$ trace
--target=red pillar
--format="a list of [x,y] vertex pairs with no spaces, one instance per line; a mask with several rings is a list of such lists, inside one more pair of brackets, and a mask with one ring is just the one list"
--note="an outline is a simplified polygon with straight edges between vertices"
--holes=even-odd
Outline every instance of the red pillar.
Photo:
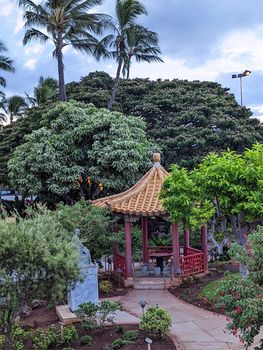
[[143,217],[142,220],[142,233],[143,251],[143,263],[148,263],[148,222],[147,217]]
[[180,254],[179,239],[179,235],[178,224],[173,223],[172,226],[172,238],[173,254],[174,272],[176,275],[180,268]]
[[186,228],[185,227],[183,231],[184,233],[184,254],[186,257],[187,253],[187,248],[191,247],[190,246],[189,230]]
[[132,276],[132,254],[131,231],[131,223],[128,218],[125,218],[125,223],[124,227],[125,233],[125,248],[126,266],[127,276],[130,277]]
[[208,256],[207,239],[207,228],[204,224],[201,229],[201,233],[202,247],[202,251],[204,254],[204,268],[206,272],[208,269]]

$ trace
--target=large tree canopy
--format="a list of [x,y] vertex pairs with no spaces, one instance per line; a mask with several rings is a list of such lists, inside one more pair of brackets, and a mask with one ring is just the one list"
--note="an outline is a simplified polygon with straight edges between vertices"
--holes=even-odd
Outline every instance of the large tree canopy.
[[[147,79],[122,80],[114,106],[114,109],[128,115],[132,115],[144,118],[147,124],[147,133],[157,144],[162,149],[164,165],[168,168],[173,162],[187,167],[192,167],[211,151],[224,151],[229,149],[241,152],[247,147],[251,147],[256,141],[263,142],[263,127],[259,120],[251,118],[252,114],[247,108],[239,106],[233,95],[229,93],[229,89],[223,88],[220,84],[213,82],[203,82],[197,81],[191,82],[184,80],[163,80],[151,81]],[[67,85],[68,95],[72,98],[87,103],[91,102],[100,107],[106,107],[113,81],[106,73],[96,72],[82,79],[80,83],[71,83]]]
[[72,101],[67,103],[59,103],[46,114],[45,122],[47,126],[39,129],[26,137],[26,142],[17,148],[8,164],[10,180],[14,187],[26,194],[39,194],[42,198],[55,200],[64,199],[73,199],[80,186],[81,194],[92,199],[103,185],[105,193],[124,190],[133,184],[149,166],[149,155],[152,145],[147,141],[145,131],[145,124],[140,118],[126,117],[120,113],[97,108],[92,105],[86,105]]
[[[143,117],[146,122],[148,136],[162,149],[162,162],[168,168],[174,163],[188,167],[192,167],[211,151],[225,151],[227,148],[241,152],[247,147],[251,147],[256,141],[262,142],[263,134],[263,127],[257,119],[251,118],[251,113],[246,107],[241,108],[227,89],[222,88],[219,84],[211,82],[192,82],[177,80],[151,81],[147,79],[134,79],[128,81],[124,79],[121,83],[114,109],[128,115]],[[16,121],[13,126],[6,126],[0,132],[0,184],[7,184],[7,162],[15,148],[23,142],[24,135],[41,127],[41,121],[52,106],[51,104],[45,107],[29,109],[26,118]],[[109,99],[114,81],[109,75],[103,72],[95,72],[86,77],[82,78],[80,82],[73,82],[67,85],[68,97],[86,103],[91,103],[100,108],[106,107]]]

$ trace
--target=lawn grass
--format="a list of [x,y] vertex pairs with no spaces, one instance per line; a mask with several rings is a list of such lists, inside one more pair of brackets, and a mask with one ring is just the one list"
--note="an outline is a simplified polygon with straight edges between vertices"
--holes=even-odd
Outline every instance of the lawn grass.
[[[199,296],[207,299],[211,302],[213,302],[213,303],[217,301],[217,290],[218,284],[221,280],[223,278],[220,278],[220,279],[209,282],[206,286],[205,285],[199,294]],[[238,273],[230,273],[232,276],[237,275],[241,275]]]
[[216,293],[218,285],[218,283],[220,280],[220,279],[218,280],[209,282],[202,290],[199,295],[201,296],[199,297],[203,297],[207,299],[212,302],[215,302],[216,300]]

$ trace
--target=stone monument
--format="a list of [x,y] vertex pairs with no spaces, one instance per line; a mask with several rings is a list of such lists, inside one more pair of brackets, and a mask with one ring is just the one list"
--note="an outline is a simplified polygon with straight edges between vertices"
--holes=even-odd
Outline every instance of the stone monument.
[[98,274],[97,265],[93,264],[91,258],[90,252],[81,242],[79,238],[80,230],[76,228],[74,231],[76,235],[75,239],[79,250],[79,258],[78,263],[80,271],[80,279],[69,289],[68,294],[68,304],[71,311],[73,312],[77,311],[80,304],[88,302],[91,302],[97,305],[99,301],[98,290]]

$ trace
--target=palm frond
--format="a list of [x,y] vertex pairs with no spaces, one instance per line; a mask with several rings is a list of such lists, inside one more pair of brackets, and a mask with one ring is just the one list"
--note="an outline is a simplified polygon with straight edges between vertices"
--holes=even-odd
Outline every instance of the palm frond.
[[0,40],[0,52],[6,52],[7,50],[7,48],[4,43]]
[[6,87],[6,79],[5,78],[0,76],[0,86],[5,87]]
[[15,70],[13,66],[13,61],[9,58],[4,56],[0,56],[0,69],[8,72],[14,72]]
[[146,8],[141,3],[139,0],[117,0],[115,12],[116,12],[116,16],[120,25],[120,27],[124,28],[128,25],[131,25],[137,18],[139,16],[143,14],[147,14]]
[[47,40],[52,39],[49,36],[42,32],[34,28],[30,28],[32,29],[28,29],[25,34],[23,40],[23,44],[25,45],[29,42],[35,40],[35,41],[39,41],[41,43],[45,43]]
[[92,7],[101,5],[102,4],[102,0],[87,0],[83,1],[77,0],[69,0],[65,6],[65,12],[72,12],[70,13],[79,12],[85,12],[91,9]]
[[18,0],[18,5],[23,8],[23,9],[27,11],[27,10],[34,11],[39,11],[39,5],[34,2],[35,1],[27,0]]

